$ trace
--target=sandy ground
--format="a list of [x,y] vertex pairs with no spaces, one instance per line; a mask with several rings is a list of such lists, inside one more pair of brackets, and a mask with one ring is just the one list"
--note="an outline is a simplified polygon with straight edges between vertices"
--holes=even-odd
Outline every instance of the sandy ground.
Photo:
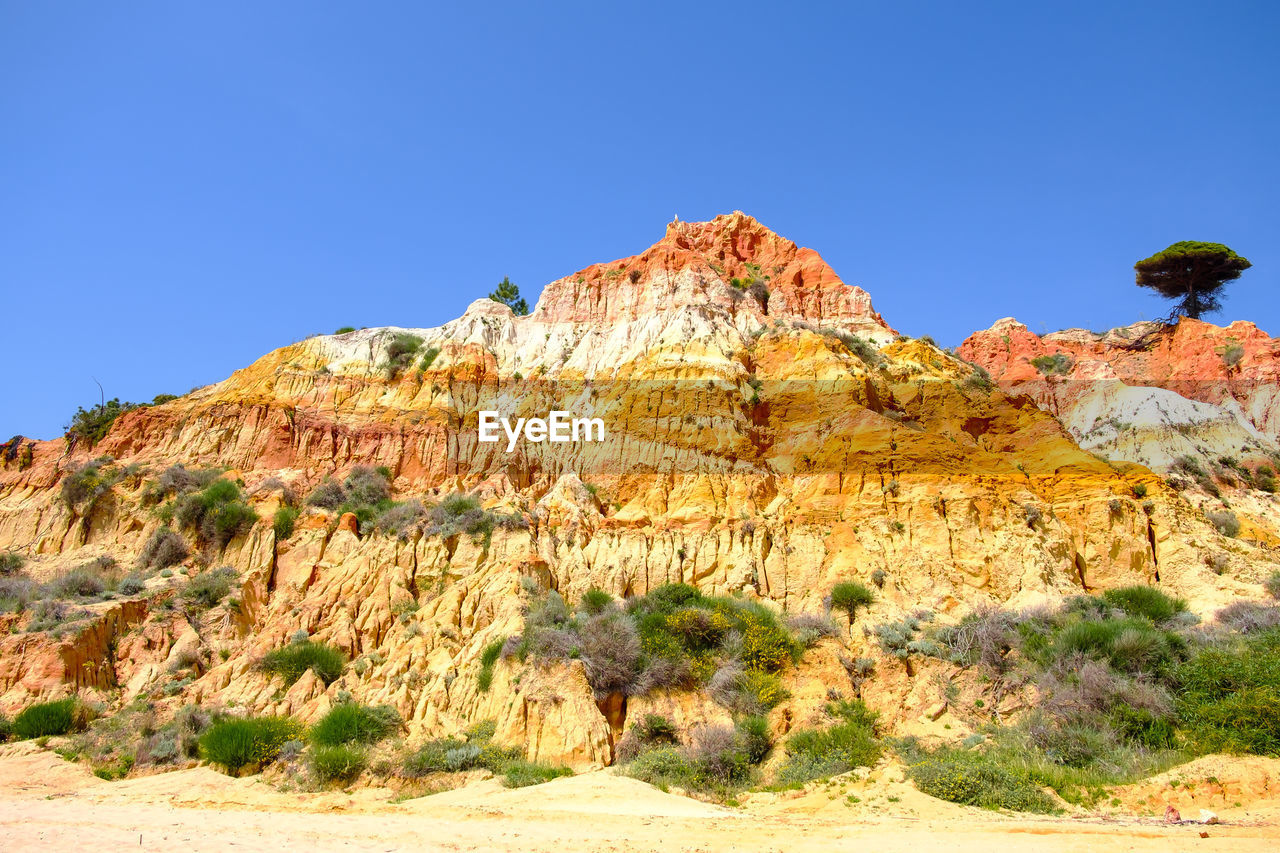
[[279,792],[257,779],[232,779],[204,767],[108,784],[30,743],[0,748],[0,851],[65,850],[301,851],[486,850],[509,851],[774,851],[792,853],[845,850],[919,853],[930,850],[989,852],[1005,850],[1092,851],[1264,850],[1280,840],[1280,829],[1268,813],[1245,814],[1224,825],[1166,825],[1152,818],[1022,818],[964,808],[923,796],[892,773],[788,794],[756,794],[738,808],[723,808],[664,793],[637,781],[602,772],[509,791],[490,779],[444,793],[393,804],[383,789],[305,794]]

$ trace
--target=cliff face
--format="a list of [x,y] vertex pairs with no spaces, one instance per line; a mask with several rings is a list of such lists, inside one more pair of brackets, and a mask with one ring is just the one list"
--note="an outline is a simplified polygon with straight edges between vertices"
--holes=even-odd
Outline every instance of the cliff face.
[[963,357],[982,366],[1010,393],[1029,393],[1041,407],[1055,414],[1083,447],[1165,471],[1181,457],[1190,455],[1212,465],[1222,456],[1264,464],[1272,461],[1280,445],[1280,343],[1248,322],[1237,321],[1224,328],[1185,317],[1175,326],[1141,323],[1099,334],[1073,329],[1038,337],[1013,319],[1000,320],[989,329],[972,335],[958,350]]
[[[503,740],[525,745],[531,756],[586,767],[609,763],[623,710],[596,703],[578,667],[519,676],[502,662],[488,693],[478,687],[481,648],[521,631],[521,579],[574,600],[592,586],[626,597],[678,580],[710,592],[740,594],[790,612],[820,612],[833,582],[853,579],[881,587],[870,624],[925,607],[953,617],[984,601],[1026,605],[1118,585],[1155,582],[1206,610],[1253,593],[1277,560],[1264,544],[1272,523],[1260,503],[1257,541],[1224,539],[1192,504],[1144,466],[1099,460],[1077,422],[1102,404],[1116,410],[1150,370],[1155,391],[1173,394],[1181,358],[1195,350],[1207,423],[1221,421],[1219,443],[1275,440],[1275,346],[1247,323],[1228,327],[1247,350],[1232,374],[1217,369],[1194,329],[1149,351],[1114,359],[1111,343],[1073,332],[1041,339],[1007,322],[967,341],[961,355],[990,369],[1000,383],[993,387],[961,361],[923,341],[899,340],[861,289],[846,286],[819,257],[737,213],[705,223],[672,223],[661,241],[638,256],[590,267],[550,284],[528,318],[486,299],[439,328],[375,329],[312,338],[270,353],[221,383],[121,416],[97,447],[67,450],[64,442],[21,442],[0,471],[0,547],[22,551],[40,578],[106,553],[129,565],[162,522],[144,499],[148,483],[169,465],[218,466],[243,484],[261,520],[204,560],[238,570],[237,607],[195,617],[159,608],[174,581],[156,578],[117,615],[103,614],[63,638],[16,635],[0,645],[0,707],[80,686],[120,700],[203,701],[315,718],[344,690],[363,702],[395,704],[416,733],[451,733],[492,717]],[[394,496],[432,503],[460,491],[528,523],[490,536],[359,533],[353,519],[310,508],[289,536],[276,536],[270,520],[286,485],[301,495],[360,464],[390,468]],[[530,416],[556,408],[604,420],[606,440],[588,444],[490,444],[477,441],[478,411]],[[802,722],[834,684],[857,689],[840,656],[881,656],[868,638],[854,635],[845,650],[826,639],[787,678],[793,698],[773,713],[776,727]],[[333,685],[307,675],[284,692],[253,663],[300,630],[345,649],[353,663]],[[862,694],[897,726],[938,719],[939,690],[904,675],[862,684]],[[132,471],[85,511],[59,501],[60,482],[75,465],[104,454]],[[1081,403],[1058,383],[1044,387],[1028,358],[1068,350],[1079,378],[1110,370],[1102,403]],[[633,709],[657,703],[684,720],[713,719],[718,711],[693,696],[652,695],[631,701]],[[174,661],[199,658],[191,681],[163,694]],[[421,339],[411,361],[394,362],[406,334]],[[87,658],[102,675],[82,680]]]

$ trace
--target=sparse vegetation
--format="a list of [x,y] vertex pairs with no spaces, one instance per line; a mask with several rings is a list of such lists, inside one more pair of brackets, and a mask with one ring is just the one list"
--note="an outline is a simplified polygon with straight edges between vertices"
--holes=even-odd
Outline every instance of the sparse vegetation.
[[499,527],[514,528],[525,526],[523,518],[518,515],[503,515],[482,509],[476,499],[459,494],[453,494],[448,496],[428,513],[428,524],[423,532],[427,536],[440,536],[447,539],[465,533],[473,537],[475,541],[488,544],[494,529]]
[[1229,538],[1234,538],[1240,533],[1240,523],[1234,512],[1226,509],[1220,510],[1210,510],[1205,513],[1206,518],[1220,534]]
[[79,512],[83,517],[90,515],[96,503],[112,489],[122,478],[122,472],[112,464],[114,460],[108,456],[103,456],[72,469],[66,474],[60,486],[60,496],[64,505]]
[[760,717],[749,717],[732,726],[718,725],[698,726],[690,732],[689,743],[683,746],[675,745],[673,736],[669,738],[665,733],[653,738],[636,733],[632,740],[638,751],[623,768],[626,774],[666,790],[672,787],[722,800],[753,783],[758,775],[756,769],[771,748],[767,724]]
[[572,774],[568,768],[551,766],[527,761],[519,749],[503,748],[489,742],[495,730],[492,722],[488,721],[471,728],[466,739],[450,738],[427,741],[405,759],[399,771],[402,776],[412,779],[422,778],[433,774],[459,772],[476,769],[486,769],[502,778],[508,787],[520,787],[544,782],[557,777]]
[[381,366],[388,380],[394,379],[410,365],[422,347],[423,341],[421,337],[408,333],[395,333],[388,343],[386,349],[386,359]]
[[237,572],[232,567],[223,567],[204,571],[190,579],[182,592],[182,598],[191,610],[200,611],[218,606],[230,592],[233,584],[238,578]]
[[1063,375],[1069,372],[1073,365],[1071,357],[1064,353],[1056,353],[1051,355],[1042,355],[1032,359],[1031,363],[1041,375],[1048,376]]
[[0,576],[9,576],[19,574],[25,565],[26,561],[24,557],[16,552],[12,551],[0,552]]
[[507,641],[502,654],[548,661],[579,658],[584,662],[587,678],[599,700],[613,694],[640,695],[656,688],[705,686],[716,700],[737,713],[764,713],[787,697],[775,673],[799,658],[805,648],[771,611],[759,604],[738,599],[707,597],[691,586],[676,584],[655,588],[646,596],[629,599],[625,609],[606,597],[592,594],[575,614],[555,591],[534,598],[527,609],[524,633]]

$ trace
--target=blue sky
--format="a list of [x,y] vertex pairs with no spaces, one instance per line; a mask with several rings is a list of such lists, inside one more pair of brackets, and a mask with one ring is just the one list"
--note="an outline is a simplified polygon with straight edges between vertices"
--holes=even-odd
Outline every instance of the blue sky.
[[0,290],[5,308],[0,435],[57,436],[77,405],[97,402],[96,376],[110,395],[138,401],[216,381],[275,347],[344,325],[438,325],[509,275],[532,301],[545,283],[588,264],[636,253],[660,238],[672,215],[695,221],[740,208],[796,242],[817,249],[847,282],[864,286],[891,325],[953,345],[1002,316],[1016,316],[1036,331],[1076,326],[1100,329],[1165,314],[1163,302],[1133,286],[1132,263],[1180,239],[1223,241],[1254,261],[1216,320],[1249,319],[1280,335],[1279,171],[1280,14],[1275,3],[756,3],[504,3],[36,3],[0,0]]

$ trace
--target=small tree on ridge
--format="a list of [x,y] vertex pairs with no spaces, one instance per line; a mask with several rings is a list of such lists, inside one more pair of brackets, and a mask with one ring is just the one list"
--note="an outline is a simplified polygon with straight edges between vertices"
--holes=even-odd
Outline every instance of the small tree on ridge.
[[520,297],[518,287],[509,281],[509,277],[505,277],[495,291],[489,294],[489,298],[495,301],[506,305],[511,308],[514,314],[523,316],[529,314],[530,310],[526,300]]
[[1169,318],[1171,322],[1181,315],[1196,319],[1203,315],[1221,310],[1221,300],[1218,294],[1226,282],[1239,278],[1242,272],[1250,267],[1251,263],[1223,244],[1191,241],[1182,241],[1173,244],[1160,252],[1135,264],[1137,286],[1152,288],[1166,298],[1177,300]]

